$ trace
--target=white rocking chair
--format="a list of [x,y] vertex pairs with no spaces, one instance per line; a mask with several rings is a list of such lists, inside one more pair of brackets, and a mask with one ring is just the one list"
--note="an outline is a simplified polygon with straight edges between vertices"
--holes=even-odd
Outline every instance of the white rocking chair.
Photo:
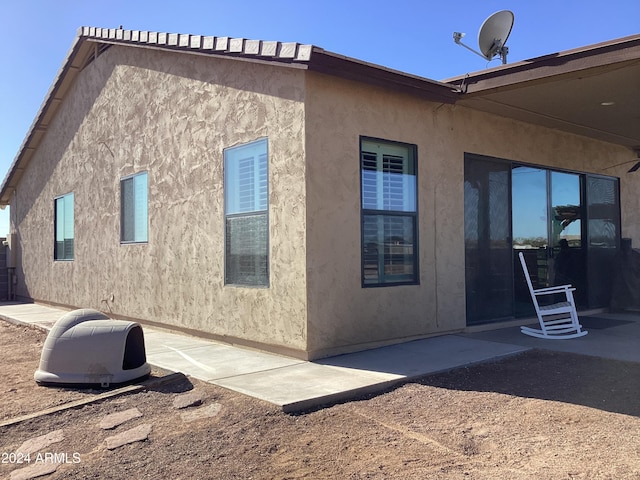
[[[572,293],[576,289],[570,285],[564,285],[538,289],[534,289],[531,281],[522,251],[519,256],[540,325],[540,329],[522,326],[520,331],[524,334],[536,337],[550,339],[565,339],[581,337],[589,333],[583,329],[579,322]],[[556,294],[564,294],[567,300],[552,304],[540,306],[538,302],[538,296],[553,295]]]

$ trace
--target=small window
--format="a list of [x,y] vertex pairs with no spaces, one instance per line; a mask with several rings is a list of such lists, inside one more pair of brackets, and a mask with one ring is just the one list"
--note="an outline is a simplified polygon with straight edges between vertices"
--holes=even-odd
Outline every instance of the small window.
[[144,172],[125,178],[121,180],[121,243],[143,243],[148,241],[148,187],[147,172]]
[[268,168],[267,139],[262,139],[255,142],[224,150],[225,238],[225,284],[252,286],[269,286],[268,253]]
[[362,258],[362,286],[376,286],[418,283],[417,225],[416,158],[416,146],[370,139],[361,139]]
[[55,233],[54,260],[74,260],[74,193],[69,193],[55,199],[54,214]]

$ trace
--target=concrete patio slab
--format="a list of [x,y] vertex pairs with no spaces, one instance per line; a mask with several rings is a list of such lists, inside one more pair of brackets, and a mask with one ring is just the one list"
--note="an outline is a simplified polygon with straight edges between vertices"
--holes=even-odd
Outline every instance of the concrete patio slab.
[[586,336],[569,340],[553,339],[554,340],[536,338],[521,334],[518,327],[515,327],[465,334],[467,338],[478,340],[488,340],[509,345],[519,345],[524,347],[578,354],[623,361],[640,362],[640,312],[636,313],[622,313],[614,314],[604,313],[580,318],[581,325],[589,332]]
[[309,362],[275,370],[261,371],[239,377],[231,377],[213,382],[218,385],[278,405],[286,412],[291,412],[309,409],[325,404],[351,399],[371,392],[384,390],[399,383],[402,379],[402,375],[351,369],[338,369]]
[[[569,340],[545,340],[522,335],[518,326],[481,332],[446,335],[408,342],[345,355],[341,355],[312,362],[225,344],[154,328],[143,325],[148,363],[168,370],[182,373],[277,405],[288,412],[313,408],[324,404],[347,400],[370,393],[382,391],[395,385],[428,375],[464,366],[497,359],[536,348],[640,362],[640,313],[634,314],[602,314],[590,317],[580,317],[589,333],[586,337]],[[47,330],[68,310],[38,304],[0,303],[0,318],[14,323],[31,325]]]
[[[148,354],[147,358],[150,363],[169,370],[183,372],[202,380],[212,382],[216,380],[234,376],[240,376],[259,371],[271,370],[298,364],[304,361],[286,357],[278,356],[230,346],[210,343],[206,346],[179,349],[160,344],[153,346],[156,353]],[[157,351],[161,346],[165,346],[164,351]]]
[[144,336],[147,355],[166,352],[168,347],[174,348],[180,350],[184,350],[205,347],[211,345],[209,341],[195,337],[178,334],[162,331],[150,329],[144,325]]
[[411,378],[446,370],[463,365],[467,365],[518,353],[528,349],[526,347],[509,345],[485,340],[478,340],[467,338],[461,335],[444,335],[435,337],[398,344],[351,354],[332,357],[314,362],[321,365],[368,371],[393,373],[405,378]]

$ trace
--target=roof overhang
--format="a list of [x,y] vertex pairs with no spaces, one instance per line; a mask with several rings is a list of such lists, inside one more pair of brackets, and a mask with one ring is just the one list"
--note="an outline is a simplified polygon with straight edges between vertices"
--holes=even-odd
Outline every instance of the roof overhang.
[[457,104],[511,118],[616,144],[635,150],[640,148],[640,34],[582,48],[544,56],[446,80],[464,92]]
[[309,70],[340,77],[351,80],[398,91],[422,98],[433,102],[451,104],[455,103],[459,98],[460,90],[457,86],[413,75],[326,51],[314,46],[312,58],[308,65]]

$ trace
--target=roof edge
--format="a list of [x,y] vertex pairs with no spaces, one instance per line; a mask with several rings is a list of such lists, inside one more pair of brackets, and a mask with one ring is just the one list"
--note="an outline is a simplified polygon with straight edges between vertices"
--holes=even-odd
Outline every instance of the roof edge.
[[291,62],[306,62],[310,60],[313,46],[294,42],[286,42],[255,40],[225,36],[223,37],[138,30],[127,30],[120,28],[80,27],[78,35],[84,38],[102,41],[106,43],[117,43],[161,48],[175,50],[248,57],[274,61]]
[[15,157],[0,187],[0,207],[3,208],[10,204],[10,195],[15,190],[16,184],[19,178],[15,179],[16,173],[26,168],[26,164],[21,166],[21,161],[24,157],[27,150],[36,133],[39,128],[46,113],[55,98],[57,92],[71,66],[80,46],[82,42],[79,29],[65,58],[45,96],[43,101]]
[[459,97],[460,87],[396,70],[328,51],[315,46],[313,59],[308,66],[309,70],[382,87],[391,88],[411,95],[415,95],[430,101],[451,104],[455,103]]
[[[524,60],[458,76],[443,80],[444,83],[455,85],[462,88],[465,93],[477,92],[509,85],[520,84],[530,81],[600,67],[640,59],[640,34],[637,34],[612,40]],[[605,55],[614,51],[616,55]]]

